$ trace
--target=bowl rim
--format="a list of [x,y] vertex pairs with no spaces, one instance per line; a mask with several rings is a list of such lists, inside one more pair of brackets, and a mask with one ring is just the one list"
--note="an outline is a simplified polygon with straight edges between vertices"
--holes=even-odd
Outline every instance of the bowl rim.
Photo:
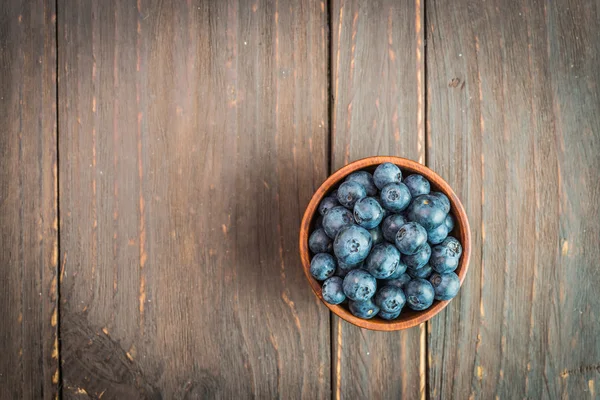
[[463,253],[456,271],[459,278],[461,287],[468,271],[471,252],[471,236],[470,227],[467,215],[461,202],[448,183],[435,172],[424,165],[412,160],[395,156],[371,156],[354,161],[340,168],[330,175],[320,186],[313,195],[306,209],[301,222],[299,238],[299,250],[304,273],[315,295],[337,316],[352,324],[362,328],[378,331],[394,331],[406,329],[417,326],[430,319],[444,309],[450,301],[435,301],[431,307],[423,312],[417,312],[411,319],[386,322],[378,319],[364,320],[353,315],[343,305],[333,305],[325,302],[322,296],[321,284],[310,275],[310,252],[308,246],[308,240],[310,232],[310,225],[320,202],[327,192],[350,173],[388,162],[392,163],[403,169],[410,170],[411,174],[416,173],[421,174],[436,186],[449,198],[455,219],[455,223],[459,225],[464,237],[462,241]]

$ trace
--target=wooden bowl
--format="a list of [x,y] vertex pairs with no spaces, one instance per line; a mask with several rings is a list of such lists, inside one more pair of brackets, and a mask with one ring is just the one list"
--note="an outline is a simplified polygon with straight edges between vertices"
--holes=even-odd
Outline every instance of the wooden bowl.
[[456,221],[455,226],[451,234],[461,242],[463,251],[458,267],[455,272],[458,276],[462,285],[468,269],[471,250],[471,240],[469,223],[462,204],[450,186],[438,175],[430,169],[414,161],[398,157],[388,156],[376,156],[359,160],[343,167],[331,175],[319,188],[313,196],[306,210],[301,224],[299,242],[300,254],[305,275],[314,292],[331,311],[343,319],[359,327],[379,331],[394,331],[414,327],[428,320],[441,311],[450,301],[435,301],[431,307],[423,311],[414,311],[405,306],[397,319],[392,321],[383,320],[377,316],[369,320],[362,319],[352,315],[346,305],[333,305],[324,301],[322,296],[321,283],[312,277],[310,273],[310,264],[311,256],[308,244],[309,236],[313,229],[318,213],[317,208],[322,199],[330,192],[341,184],[348,175],[356,171],[363,170],[373,172],[379,164],[389,162],[399,166],[405,176],[415,173],[423,175],[431,184],[432,191],[438,191],[443,193],[450,199],[451,209]]

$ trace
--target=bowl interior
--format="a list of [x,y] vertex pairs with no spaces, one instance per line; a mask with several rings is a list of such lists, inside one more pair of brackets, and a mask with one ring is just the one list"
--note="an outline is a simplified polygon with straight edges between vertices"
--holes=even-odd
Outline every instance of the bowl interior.
[[310,261],[313,255],[308,248],[308,238],[313,229],[319,215],[317,208],[322,199],[339,186],[350,173],[360,170],[364,170],[372,173],[379,164],[389,162],[396,164],[402,171],[404,177],[414,173],[421,174],[430,181],[432,191],[438,191],[443,193],[449,198],[451,205],[451,212],[455,218],[455,227],[450,234],[458,239],[464,248],[458,267],[455,272],[460,279],[461,287],[467,271],[470,255],[470,230],[466,214],[460,201],[447,183],[432,170],[414,161],[397,157],[387,157],[381,156],[368,158],[356,161],[340,169],[330,176],[321,186],[314,195],[307,208],[302,222],[300,238],[300,251],[305,274],[314,292],[328,308],[341,318],[360,327],[373,330],[390,331],[410,328],[428,320],[443,309],[450,301],[435,301],[429,309],[418,312],[404,307],[400,315],[396,320],[390,321],[383,320],[377,316],[369,320],[358,318],[351,314],[346,305],[331,305],[323,300],[321,292],[321,283],[312,277],[309,271],[310,267]]

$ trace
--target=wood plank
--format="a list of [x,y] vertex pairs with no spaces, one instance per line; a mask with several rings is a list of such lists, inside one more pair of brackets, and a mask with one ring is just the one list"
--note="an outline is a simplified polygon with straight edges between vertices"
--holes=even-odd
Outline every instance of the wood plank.
[[330,394],[329,314],[307,286],[298,257],[297,234],[304,207],[327,173],[328,157],[326,6],[321,1],[173,2],[138,0],[137,4],[116,1],[76,2],[61,0],[59,4],[60,113],[61,245],[63,252],[61,311],[65,397],[75,397],[81,393],[108,398],[271,398],[285,396],[320,399]]
[[458,298],[439,316],[432,321],[428,335],[430,398],[595,398],[600,380],[600,353],[597,288],[600,283],[597,267],[600,207],[597,200],[600,193],[597,172],[600,167],[600,127],[598,87],[600,73],[597,64],[600,53],[599,8],[594,2],[495,1],[474,4],[468,1],[427,3],[428,158],[430,166],[447,179],[463,200],[469,214],[474,241],[471,268]]
[[[332,170],[337,169],[351,161],[371,155],[398,155],[424,163],[423,86],[424,74],[422,17],[423,7],[420,1],[380,1],[366,2],[333,0],[331,4],[333,117],[332,122]],[[405,331],[389,333],[362,330],[334,316],[333,321],[333,381],[335,398],[425,398],[425,325]]]
[[2,231],[0,238],[0,313],[3,322],[0,331],[2,354],[0,358],[0,399],[35,398],[51,399],[57,395],[59,378],[57,327],[57,265],[58,253],[56,117],[56,58],[55,3],[51,1],[13,1],[0,4],[0,224]]

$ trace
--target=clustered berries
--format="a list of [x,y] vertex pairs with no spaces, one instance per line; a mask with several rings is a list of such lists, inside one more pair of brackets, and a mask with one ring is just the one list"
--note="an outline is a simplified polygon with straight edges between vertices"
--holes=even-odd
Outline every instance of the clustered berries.
[[391,162],[378,165],[373,174],[365,171],[351,173],[339,187],[322,200],[318,208],[320,215],[309,238],[309,247],[313,255],[309,271],[315,279],[322,281],[322,295],[324,300],[331,304],[347,303],[351,314],[367,320],[376,316],[386,320],[397,319],[405,305],[416,311],[427,310],[437,300],[450,300],[458,293],[460,286],[459,278],[454,272],[458,265],[462,252],[461,242],[449,235],[455,226],[449,199],[443,193],[431,191],[430,182],[421,175],[415,174],[403,178],[401,170]]

